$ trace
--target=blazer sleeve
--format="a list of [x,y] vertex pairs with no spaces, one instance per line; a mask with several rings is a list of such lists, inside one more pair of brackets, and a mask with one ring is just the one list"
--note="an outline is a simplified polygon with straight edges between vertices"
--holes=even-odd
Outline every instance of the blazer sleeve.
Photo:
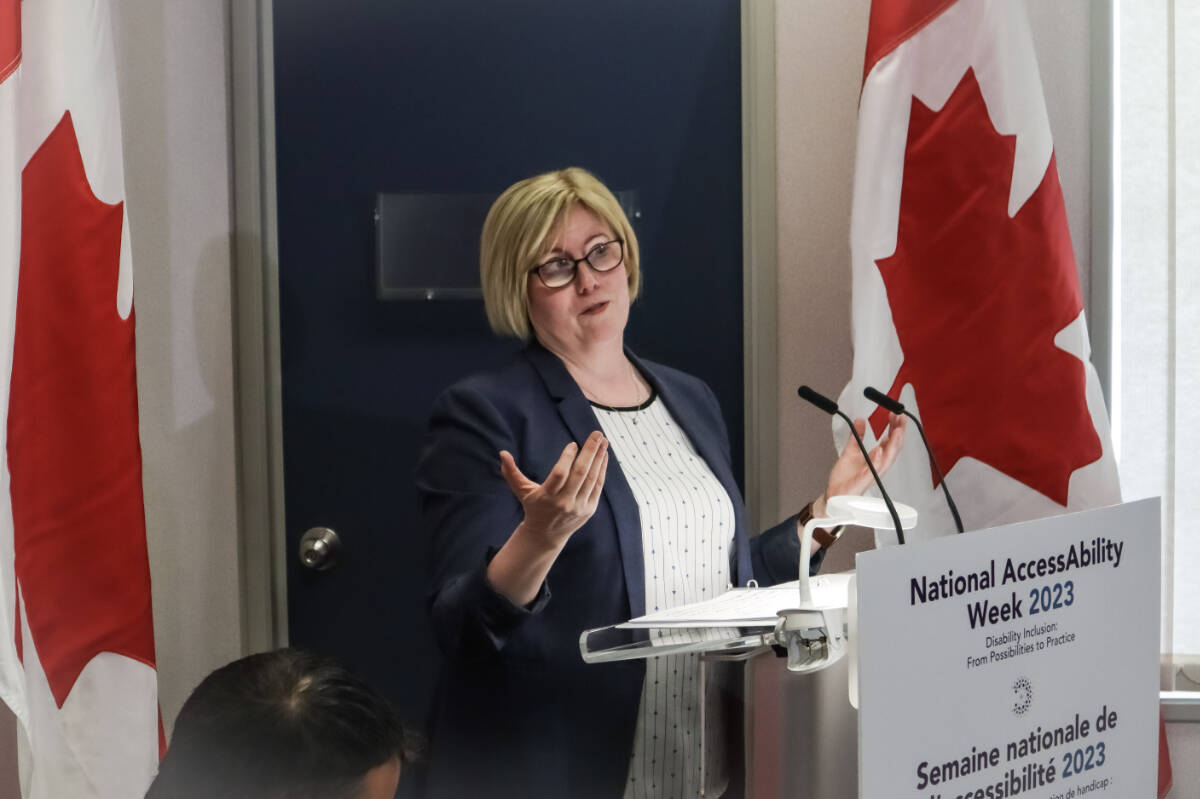
[[[797,579],[800,554],[800,542],[798,532],[798,514],[794,514],[779,524],[763,532],[751,541],[751,556],[754,575],[760,585],[772,585]],[[825,549],[820,549],[812,555],[810,563],[810,575],[816,575],[825,555]]]
[[513,451],[516,443],[510,423],[482,391],[461,384],[445,391],[434,405],[415,477],[425,525],[432,537],[429,606],[435,634],[443,651],[451,658],[474,660],[496,655],[524,621],[541,610],[551,597],[545,582],[530,606],[517,606],[493,589],[486,577],[487,564],[524,517],[521,507],[499,471],[499,450]]

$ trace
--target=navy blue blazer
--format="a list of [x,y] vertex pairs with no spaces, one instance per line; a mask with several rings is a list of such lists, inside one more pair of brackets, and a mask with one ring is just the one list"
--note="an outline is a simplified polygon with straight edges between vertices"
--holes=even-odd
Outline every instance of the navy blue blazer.
[[[525,476],[543,481],[569,441],[581,443],[600,426],[588,402],[560,360],[535,342],[501,370],[468,378],[445,391],[434,405],[417,473],[417,485],[432,546],[430,607],[434,629],[445,657],[431,737],[428,777],[430,796],[620,797],[631,752],[644,672],[643,661],[587,665],[578,653],[581,631],[616,624],[645,613],[641,526],[635,500],[612,450],[602,497],[594,516],[569,539],[532,604],[518,608],[491,588],[485,577],[489,557],[503,545],[524,515],[499,470],[499,450],[508,450]],[[751,541],[741,498],[732,473],[727,432],[714,394],[700,379],[627,353],[720,481],[735,506],[736,525],[729,573],[743,586],[754,576],[762,585],[794,579],[800,551],[794,516]]]

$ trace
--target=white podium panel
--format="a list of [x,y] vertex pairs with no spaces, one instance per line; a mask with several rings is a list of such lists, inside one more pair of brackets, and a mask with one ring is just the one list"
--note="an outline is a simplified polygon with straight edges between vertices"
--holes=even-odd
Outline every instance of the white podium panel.
[[1159,501],[1154,499],[860,554],[857,561],[857,643],[858,655],[860,798],[865,799],[1027,799],[1049,799],[1153,797],[1157,785],[1160,538]]

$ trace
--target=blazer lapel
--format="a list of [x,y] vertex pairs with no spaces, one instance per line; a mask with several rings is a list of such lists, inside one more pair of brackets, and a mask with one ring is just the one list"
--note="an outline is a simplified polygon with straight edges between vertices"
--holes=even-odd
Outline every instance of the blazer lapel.
[[[645,614],[645,599],[644,558],[641,531],[641,523],[636,502],[614,452],[610,448],[610,459],[602,495],[614,520],[625,579],[631,619]],[[581,445],[592,432],[601,429],[589,403],[559,358],[533,340],[526,351],[526,355],[542,379],[551,397],[557,405],[559,414],[575,441]]]

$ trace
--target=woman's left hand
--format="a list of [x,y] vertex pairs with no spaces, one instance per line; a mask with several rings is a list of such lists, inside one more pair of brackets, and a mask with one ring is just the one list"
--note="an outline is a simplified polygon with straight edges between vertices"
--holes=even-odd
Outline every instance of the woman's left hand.
[[[841,495],[860,495],[875,482],[858,446],[848,442],[830,473],[823,498]],[[881,475],[894,463],[902,447],[905,435],[907,419],[904,415],[889,414],[889,422],[887,430],[876,446],[870,452],[871,461]],[[867,420],[860,418],[852,422],[860,436],[865,435]]]

